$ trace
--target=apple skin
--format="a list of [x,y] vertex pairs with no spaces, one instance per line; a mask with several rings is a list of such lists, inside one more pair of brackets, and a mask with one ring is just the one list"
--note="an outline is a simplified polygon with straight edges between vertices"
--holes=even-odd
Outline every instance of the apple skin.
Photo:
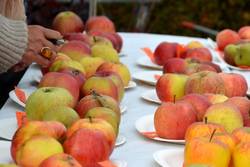
[[63,38],[68,41],[75,41],[73,40],[81,41],[85,43],[89,46],[90,46],[91,42],[91,41],[90,37],[86,34],[80,33],[68,33],[66,34],[65,34]]
[[232,134],[235,138],[236,139],[236,143],[238,144],[244,142],[250,142],[250,128],[248,127],[240,127],[242,128],[238,128],[233,131]]
[[222,52],[226,46],[230,44],[234,44],[240,41],[240,37],[237,32],[234,31],[230,29],[225,29],[221,31],[216,35],[216,40],[218,47]]
[[208,62],[206,61],[211,62],[212,60],[212,55],[210,51],[206,48],[202,47],[204,48],[198,48],[188,49],[185,53],[184,55],[183,53],[181,57],[185,59],[185,58],[189,58],[196,59],[202,62]]
[[178,100],[184,96],[184,90],[186,82],[188,78],[187,75],[166,73],[159,78],[156,84],[156,91],[157,95],[161,101],[166,102],[174,102],[172,101]]
[[235,62],[235,58],[238,54],[238,49],[237,45],[233,44],[230,44],[226,46],[224,50],[224,59],[227,63],[231,65],[236,66]]
[[184,166],[188,166],[192,164],[206,164],[213,167],[226,167],[230,164],[231,154],[230,150],[227,145],[215,139],[209,140],[209,138],[203,137],[197,137],[186,143],[184,154]]
[[58,140],[63,140],[66,135],[66,129],[64,125],[62,123],[54,121],[43,122],[41,121],[28,121],[28,122],[18,129],[13,136],[11,144],[11,155],[14,161],[16,161],[16,153],[19,148],[29,139],[33,136],[39,135],[43,135],[50,136]]
[[[64,73],[56,72],[50,72],[46,74],[42,77],[42,78],[40,82],[38,87],[40,88],[43,87],[58,87],[63,88],[69,91],[73,97],[74,99],[73,103],[73,107],[75,106],[79,98],[80,90],[79,84],[78,82],[72,75]],[[56,97],[54,100],[57,99]]]
[[250,108],[250,100],[246,97],[242,97],[237,96],[229,98],[226,102],[233,104],[238,108],[242,115],[244,123],[245,126],[250,116],[249,114]]
[[229,98],[226,96],[222,94],[216,94],[210,93],[206,93],[204,94],[203,94],[208,100],[211,104],[214,104],[226,102]]
[[80,17],[78,15],[71,11],[65,11],[57,14],[53,21],[52,26],[53,29],[58,31],[63,35],[68,34],[66,33],[78,32],[82,32],[84,29],[84,24]]
[[119,63],[105,62],[99,66],[97,70],[97,72],[102,72],[100,71],[105,72],[103,71],[108,72],[113,72],[119,75],[123,82],[124,86],[128,86],[130,79],[131,81],[131,76],[130,72],[128,68],[125,64]]
[[25,109],[27,117],[30,120],[42,120],[44,113],[51,108],[59,105],[62,106],[74,107],[75,105],[75,103],[74,99],[70,93],[70,92],[63,88],[55,87],[42,87],[44,88],[40,88],[33,92],[27,99]]
[[89,129],[81,128],[75,132],[68,138],[66,140],[63,145],[64,147],[65,152],[71,155],[83,166],[89,165],[89,164],[98,162],[106,160],[109,158],[110,152],[109,144],[104,134],[98,130],[93,129]]
[[246,80],[242,75],[233,73],[219,73],[219,75],[222,79],[224,83],[225,91],[225,95],[229,97],[238,96],[246,96],[246,93],[248,89],[247,81]]
[[209,65],[209,66],[213,67],[216,71],[218,73],[222,72],[222,71],[219,65],[216,64],[212,62],[201,62],[201,64]]
[[80,71],[76,69],[69,68],[65,68],[60,70],[57,72],[69,74],[75,78],[78,83],[79,87],[81,87],[84,83],[86,79],[85,74]]
[[207,118],[207,122],[210,123],[217,123],[223,125],[227,131],[227,132],[231,133],[233,130],[238,128],[243,127],[243,119],[241,114],[239,110],[235,105],[228,103],[218,103],[213,105],[208,108],[205,114],[204,119]]
[[105,32],[116,32],[114,23],[107,17],[105,16],[93,16],[95,17],[91,17],[87,20],[86,25],[86,32],[89,32],[95,30]]
[[[42,161],[55,154],[62,153],[63,153],[63,148],[61,144],[55,139],[49,136],[48,136],[36,135],[38,136],[34,136],[29,139],[17,150],[16,157],[16,161],[18,166],[27,167],[38,167]],[[34,150],[35,147],[35,152]]]
[[185,138],[186,143],[190,142],[191,141],[195,138],[200,137],[205,137],[211,135],[214,130],[216,129],[215,134],[220,133],[226,133],[226,131],[224,127],[222,125],[213,123],[197,122],[195,122],[188,127],[186,131]]
[[38,166],[41,167],[82,167],[80,163],[71,156],[71,155],[63,153],[59,153],[61,154],[57,154],[53,155],[46,159],[42,161],[42,163]]
[[86,113],[91,109],[97,107],[105,107],[109,108],[113,111],[115,112],[119,119],[120,122],[120,116],[121,116],[119,104],[115,99],[111,97],[106,95],[95,94],[91,94],[82,98],[78,103],[76,107],[76,110],[81,118],[84,118]]
[[109,150],[110,155],[114,148],[116,138],[116,134],[114,128],[106,121],[102,119],[97,118],[93,118],[89,117],[90,118],[81,119],[73,123],[71,127],[69,128],[68,129],[67,134],[66,132],[67,139],[71,137],[74,133],[80,129],[85,128],[83,129],[97,130],[101,132],[105,137],[108,142]]
[[235,167],[248,167],[250,163],[249,154],[250,156],[250,142],[248,141],[249,142],[244,142],[240,143],[236,146],[232,155],[233,165]]
[[86,80],[84,84],[81,88],[81,92],[83,96],[89,95],[90,94],[94,91],[99,94],[107,95],[110,96],[119,102],[119,93],[117,88],[114,82],[109,78],[104,76],[105,77],[97,76],[92,76]]
[[108,108],[104,107],[96,107],[91,109],[86,113],[85,118],[90,118],[88,117],[95,118],[99,118],[105,120],[109,123],[111,124],[114,129],[116,133],[116,137],[118,135],[119,129],[119,123],[120,117],[119,119],[115,112]]
[[211,106],[211,104],[208,100],[208,99],[203,96],[199,94],[195,94],[195,93],[193,94],[189,94],[182,97],[181,100],[183,100],[190,103],[194,108],[196,112],[197,118],[198,121],[202,121],[206,111],[209,106]]
[[83,57],[85,58],[81,58],[79,62],[84,68],[86,72],[86,78],[88,78],[94,75],[96,72],[99,66],[105,62],[104,59],[103,59],[99,57]]
[[179,140],[184,138],[186,131],[189,126],[196,121],[196,115],[195,110],[191,104],[187,102],[181,101],[177,101],[176,103],[168,102],[164,103],[159,107],[157,109],[154,115],[154,125],[157,135],[162,138]]
[[241,27],[238,31],[238,33],[241,39],[250,39],[250,26],[245,26]]
[[185,68],[184,74],[189,75],[191,75],[198,72],[205,71],[217,72],[217,70],[213,67],[210,65],[202,63],[191,63],[193,64],[189,64],[186,69]]
[[71,41],[70,41],[64,44],[60,47],[59,52],[63,53],[70,57],[73,60],[79,61],[82,57],[89,56],[91,55],[91,50],[89,46],[85,43],[81,41],[73,40]]
[[177,51],[178,43],[163,42],[159,44],[156,48],[154,52],[155,63],[159,65],[164,65],[167,61],[168,59],[176,57]]
[[178,58],[172,58],[168,59],[165,63],[163,67],[163,73],[175,73],[184,74],[187,67],[187,63],[188,64],[184,59]]
[[203,44],[198,41],[191,41],[184,46],[188,49],[200,48],[203,48],[205,46]]
[[195,73],[189,76],[189,77],[186,82],[185,89],[185,94],[196,93],[202,94],[207,93],[223,94],[225,93],[225,89],[223,80],[221,78],[217,73],[209,71],[200,71],[202,72]]

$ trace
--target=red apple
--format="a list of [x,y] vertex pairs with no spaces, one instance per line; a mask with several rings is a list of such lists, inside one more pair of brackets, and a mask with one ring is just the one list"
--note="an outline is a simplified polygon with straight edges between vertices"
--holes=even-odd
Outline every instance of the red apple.
[[240,28],[238,32],[239,35],[241,39],[250,39],[250,26],[244,26]]
[[91,17],[87,20],[86,25],[86,31],[89,32],[95,30],[101,31],[104,32],[116,32],[114,23],[107,17],[105,16],[93,16],[95,17]]
[[185,134],[187,129],[190,125],[196,121],[196,114],[195,110],[191,104],[187,102],[183,101],[178,101],[175,103],[167,102],[162,104],[156,111],[154,117],[154,126],[156,130],[157,135],[162,138],[171,139],[175,139],[179,140],[180,139],[184,139]]
[[189,49],[185,52],[186,53],[182,55],[182,58],[188,58],[197,59],[202,62],[206,62],[207,61],[211,62],[212,60],[212,55],[210,51],[206,48],[202,47],[204,48],[197,48]]
[[68,33],[64,35],[64,39],[69,41],[78,40],[76,41],[81,41],[85,43],[90,46],[91,42],[91,40],[89,36],[85,34],[81,33]]
[[164,65],[167,61],[168,59],[176,57],[177,51],[178,43],[163,42],[159,44],[156,48],[154,52],[155,63],[159,65]]
[[242,128],[238,128],[233,131],[232,134],[236,139],[237,144],[243,142],[250,142],[250,128],[248,127],[240,127]]
[[71,11],[65,11],[57,14],[53,21],[52,25],[53,29],[57,30],[58,31],[63,35],[65,35],[67,33],[78,32],[82,32],[84,30],[84,26],[83,22],[79,16],[73,12]]
[[85,81],[85,77],[84,73],[83,73],[80,71],[76,69],[68,68],[64,68],[66,69],[62,69],[57,72],[59,72],[69,74],[74,77],[77,81],[79,85],[80,88],[84,83]]
[[209,65],[201,63],[191,63],[193,64],[189,64],[186,69],[185,68],[184,74],[189,75],[193,74],[198,72],[205,71],[217,72],[217,70],[213,67]]
[[216,39],[217,44],[219,49],[223,51],[224,49],[227,45],[236,43],[240,41],[240,37],[237,32],[234,31],[230,29],[225,29],[221,31],[217,34]]
[[165,63],[163,67],[163,73],[175,73],[184,74],[188,64],[184,59],[178,58],[172,58],[168,59]]

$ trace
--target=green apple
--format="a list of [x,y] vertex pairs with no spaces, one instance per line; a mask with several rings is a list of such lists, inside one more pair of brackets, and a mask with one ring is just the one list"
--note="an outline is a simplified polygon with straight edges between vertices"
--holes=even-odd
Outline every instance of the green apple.
[[91,46],[93,46],[97,44],[102,44],[106,45],[110,47],[113,47],[112,42],[106,38],[99,36],[91,36],[90,39],[91,42],[90,43]]
[[224,58],[226,62],[232,65],[235,65],[235,58],[237,54],[238,56],[238,49],[237,45],[231,44],[229,46],[228,44],[224,50]]
[[234,61],[235,59],[235,64],[238,66],[250,66],[250,43],[241,43],[243,44],[239,44],[238,49],[238,54],[236,55]]
[[30,120],[42,120],[45,112],[49,110],[50,108],[58,106],[67,106],[72,107],[74,102],[73,96],[70,93],[70,92],[63,88],[55,87],[43,87],[38,89],[29,96],[27,100],[25,109],[27,117]]
[[91,49],[93,58],[94,57],[100,57],[104,59],[105,60],[112,62],[118,63],[119,61],[119,57],[117,52],[114,48],[109,46],[105,44],[98,44],[94,45]]
[[75,110],[69,107],[65,106],[56,106],[51,108],[47,111],[44,113],[43,118],[44,121],[58,121],[62,123],[68,128],[74,122],[79,119],[79,117]]
[[103,58],[99,57],[83,57],[85,58],[81,58],[79,62],[84,68],[86,72],[86,78],[88,78],[94,75],[99,66],[105,62]]

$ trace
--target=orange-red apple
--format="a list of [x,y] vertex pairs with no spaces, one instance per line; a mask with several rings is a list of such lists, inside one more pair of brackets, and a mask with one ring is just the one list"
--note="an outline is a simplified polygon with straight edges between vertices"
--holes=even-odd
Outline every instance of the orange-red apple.
[[105,32],[116,32],[114,23],[107,17],[105,16],[93,16],[95,17],[91,17],[87,20],[86,25],[86,32],[89,32],[95,30]]
[[172,58],[168,59],[165,63],[163,67],[163,73],[175,73],[184,74],[187,67],[187,63],[188,64],[184,59],[178,58]]
[[182,58],[189,58],[196,59],[202,62],[206,62],[207,61],[211,62],[212,60],[212,55],[210,51],[206,48],[202,47],[204,48],[199,48],[189,49],[184,53],[186,54],[182,54]]
[[178,43],[163,42],[159,44],[156,48],[154,52],[155,63],[159,65],[164,65],[167,61],[168,59],[176,57],[177,51]]
[[225,29],[221,31],[217,34],[216,39],[217,44],[219,49],[223,51],[224,49],[227,45],[236,43],[240,41],[240,37],[237,32],[234,31],[230,29]]
[[250,26],[244,26],[240,28],[238,32],[239,35],[241,39],[250,39]]

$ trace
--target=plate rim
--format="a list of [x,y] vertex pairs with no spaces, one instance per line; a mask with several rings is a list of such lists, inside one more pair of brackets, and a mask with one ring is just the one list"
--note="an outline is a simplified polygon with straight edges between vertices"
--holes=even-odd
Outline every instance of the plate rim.
[[[142,56],[140,57],[136,60],[136,64],[142,66],[143,67],[147,67],[148,68],[162,70],[163,68],[163,66],[160,66],[158,65],[151,62],[149,58],[145,57],[146,56]],[[146,60],[150,61],[151,64],[152,63],[152,64],[153,65],[148,65],[141,62],[141,61],[145,61]]]
[[[14,123],[15,122],[17,126],[16,117],[8,117],[10,118],[5,118],[1,119],[0,124],[0,125],[4,122],[2,121],[9,122],[9,124]],[[13,135],[14,135],[16,131],[14,131],[14,133],[13,133],[11,138],[10,139],[8,135],[8,137],[4,136],[0,133],[0,137],[6,138],[7,139],[12,140]],[[17,131],[18,127],[18,125],[16,128]],[[1,130],[1,126],[0,128]],[[10,129],[9,127],[8,129]]]
[[146,83],[150,85],[155,86],[157,81],[156,80],[154,81],[140,78],[140,77],[137,76],[139,75],[143,75],[143,73],[147,74],[148,72],[148,75],[154,74],[155,72],[155,74],[160,73],[162,74],[162,71],[158,70],[152,70],[150,71],[140,71],[133,74],[132,77],[133,79]]
[[146,96],[151,93],[152,94],[157,92],[153,92],[156,90],[154,89],[150,90],[148,90],[144,92],[141,94],[141,98],[149,102],[157,104],[162,104],[162,103],[158,97],[159,101],[154,100]]

